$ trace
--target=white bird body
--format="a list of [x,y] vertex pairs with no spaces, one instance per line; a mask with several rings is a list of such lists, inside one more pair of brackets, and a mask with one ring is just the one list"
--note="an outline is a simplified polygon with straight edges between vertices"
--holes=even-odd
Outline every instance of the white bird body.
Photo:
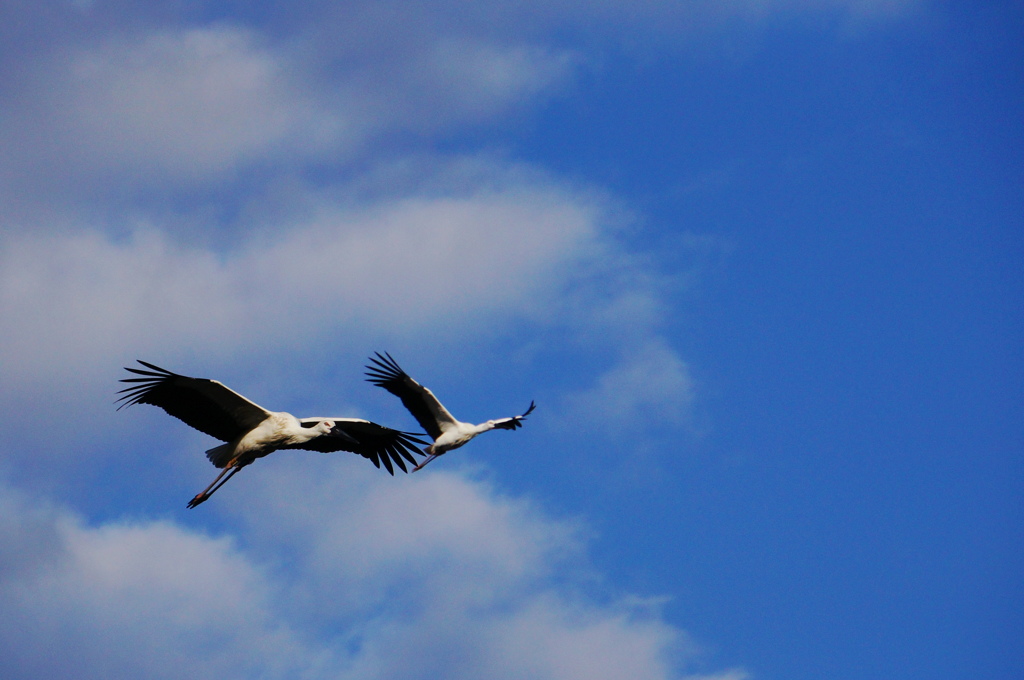
[[445,423],[441,425],[441,434],[425,451],[432,455],[439,455],[462,446],[478,435],[495,428],[493,419],[486,422],[476,425],[470,423],[459,421],[449,424]]
[[269,416],[255,427],[233,441],[207,450],[207,457],[218,467],[226,467],[227,463],[242,456],[250,457],[254,459],[263,457],[281,448],[292,446],[299,446],[321,436],[330,435],[335,425],[333,421],[325,419],[312,427],[304,427],[296,417],[286,412],[269,412]]
[[125,369],[142,377],[124,378],[121,382],[136,383],[120,391],[120,408],[138,403],[154,404],[194,428],[225,442],[206,451],[207,458],[222,471],[212,483],[189,502],[190,509],[203,502],[240,469],[277,450],[298,448],[322,452],[350,451],[369,459],[379,468],[381,464],[393,475],[395,465],[407,473],[406,461],[416,464],[413,454],[426,442],[409,433],[391,429],[366,420],[351,418],[297,418],[290,413],[268,411],[217,381],[179,375],[140,360],[140,364],[151,370]]
[[389,354],[385,354],[375,353],[377,358],[369,357],[372,364],[366,366],[369,381],[399,397],[405,406],[434,441],[422,450],[428,457],[412,470],[417,471],[438,456],[464,445],[478,435],[496,428],[512,430],[522,427],[522,420],[535,409],[534,401],[522,415],[490,420],[477,425],[457,420],[428,388],[420,384],[405,373]]

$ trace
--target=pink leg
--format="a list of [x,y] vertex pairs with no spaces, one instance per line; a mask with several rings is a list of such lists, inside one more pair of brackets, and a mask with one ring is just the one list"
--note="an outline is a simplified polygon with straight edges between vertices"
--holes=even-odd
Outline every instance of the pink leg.
[[412,473],[420,469],[439,456],[436,454],[428,454],[427,458],[421,463],[412,469]]
[[[194,497],[187,505],[188,508],[194,508],[203,502],[225,483],[239,470],[245,466],[232,465],[224,468],[214,481],[205,489]],[[220,480],[224,477],[223,481]]]

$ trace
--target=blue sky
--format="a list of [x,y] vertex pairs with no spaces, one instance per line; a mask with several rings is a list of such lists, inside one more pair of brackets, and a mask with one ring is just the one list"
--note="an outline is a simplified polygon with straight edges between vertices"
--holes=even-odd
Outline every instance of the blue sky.
[[[626,678],[732,680],[1021,677],[1024,620],[1022,338],[1024,11],[1011,1],[972,6],[924,0],[773,0],[765,2],[326,3],[94,2],[6,3],[0,10],[0,403],[4,411],[0,487],[0,676],[15,678],[257,678]],[[201,453],[214,442],[152,407],[112,408],[122,368],[139,357],[184,374],[216,378],[268,408],[304,415],[360,416],[406,430],[416,425],[394,397],[362,380],[366,357],[385,349],[465,421],[512,415],[538,403],[522,431],[489,433],[413,475],[389,476],[356,456],[280,451],[246,469],[200,508],[184,506],[216,473]]]

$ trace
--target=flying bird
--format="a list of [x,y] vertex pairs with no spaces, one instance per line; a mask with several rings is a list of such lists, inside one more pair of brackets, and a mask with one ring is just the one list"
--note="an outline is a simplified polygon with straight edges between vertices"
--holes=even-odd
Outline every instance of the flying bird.
[[279,449],[303,449],[322,452],[349,451],[369,459],[379,468],[382,462],[392,476],[395,465],[407,473],[406,461],[415,464],[414,452],[427,443],[413,434],[392,429],[366,420],[350,418],[297,418],[288,413],[268,411],[217,381],[180,375],[138,359],[147,370],[125,367],[127,371],[142,377],[123,378],[121,382],[133,384],[119,391],[118,409],[138,403],[155,405],[194,428],[226,443],[206,451],[207,458],[222,471],[213,482],[187,504],[190,509],[203,502],[242,468]]
[[427,455],[426,459],[414,468],[414,472],[445,452],[462,446],[479,434],[496,428],[514,430],[522,426],[522,421],[536,408],[533,400],[524,414],[484,422],[476,425],[456,420],[430,390],[411,378],[388,353],[375,352],[376,358],[370,357],[371,365],[366,365],[368,381],[399,397],[406,408],[434,442],[422,450]]

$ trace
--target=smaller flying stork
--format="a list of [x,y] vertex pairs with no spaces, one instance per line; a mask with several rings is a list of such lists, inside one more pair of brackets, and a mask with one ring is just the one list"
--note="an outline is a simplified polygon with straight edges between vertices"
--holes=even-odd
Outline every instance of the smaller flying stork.
[[410,433],[394,430],[366,420],[350,418],[297,418],[288,413],[268,411],[217,381],[183,376],[139,360],[148,370],[126,367],[126,371],[143,377],[124,378],[120,382],[135,383],[120,391],[119,409],[138,403],[155,405],[194,428],[227,443],[208,449],[207,458],[222,471],[213,482],[187,504],[190,509],[202,503],[242,468],[279,449],[303,449],[324,452],[349,451],[369,459],[379,468],[382,461],[390,474],[394,474],[394,463],[404,472],[408,471],[405,462],[416,463],[413,453],[426,442]]
[[376,358],[370,357],[371,365],[367,365],[367,380],[400,398],[403,404],[434,442],[422,450],[428,457],[411,471],[416,471],[446,452],[462,446],[481,433],[494,429],[514,430],[522,426],[522,421],[536,408],[533,400],[524,414],[484,422],[476,425],[460,421],[453,417],[429,389],[423,386],[408,375],[386,351],[383,355],[375,351]]

